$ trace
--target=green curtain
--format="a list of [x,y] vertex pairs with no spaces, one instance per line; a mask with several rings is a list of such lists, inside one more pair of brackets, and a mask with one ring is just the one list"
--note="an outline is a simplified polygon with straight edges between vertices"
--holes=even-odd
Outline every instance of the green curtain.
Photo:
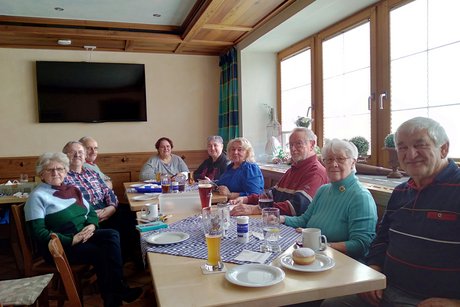
[[239,136],[239,120],[238,97],[238,73],[237,50],[233,48],[224,55],[220,56],[219,66],[221,67],[220,84],[219,107],[219,135],[223,138],[225,146],[229,140]]

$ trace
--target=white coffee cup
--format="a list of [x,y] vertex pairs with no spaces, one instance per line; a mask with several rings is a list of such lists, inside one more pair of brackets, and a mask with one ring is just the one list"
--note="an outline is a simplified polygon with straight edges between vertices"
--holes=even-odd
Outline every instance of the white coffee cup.
[[303,247],[306,247],[310,248],[315,251],[321,251],[326,249],[327,245],[327,239],[325,235],[321,235],[321,230],[318,228],[306,228],[302,230],[302,241]]
[[151,221],[157,218],[158,218],[158,204],[152,203],[148,203],[146,204],[145,204],[141,211],[141,217],[144,219],[150,220]]

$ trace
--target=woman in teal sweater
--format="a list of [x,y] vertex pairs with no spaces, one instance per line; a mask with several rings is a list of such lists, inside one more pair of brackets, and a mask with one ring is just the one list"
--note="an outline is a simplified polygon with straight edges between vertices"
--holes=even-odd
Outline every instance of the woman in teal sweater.
[[357,259],[363,258],[367,253],[371,242],[375,236],[377,217],[376,205],[369,191],[361,185],[355,174],[355,168],[358,152],[355,145],[349,142],[337,139],[333,139],[322,148],[322,156],[330,183],[320,187],[305,213],[298,217],[282,216],[280,221],[289,226],[307,228],[320,228],[322,233],[327,237],[331,247]]

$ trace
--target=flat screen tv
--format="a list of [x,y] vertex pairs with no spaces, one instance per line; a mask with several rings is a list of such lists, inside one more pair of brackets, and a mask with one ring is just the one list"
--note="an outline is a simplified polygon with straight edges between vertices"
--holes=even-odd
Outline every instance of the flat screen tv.
[[86,62],[72,62],[36,61],[36,68],[39,123],[64,122],[116,122],[147,121],[146,104],[145,73],[143,64],[102,63]]

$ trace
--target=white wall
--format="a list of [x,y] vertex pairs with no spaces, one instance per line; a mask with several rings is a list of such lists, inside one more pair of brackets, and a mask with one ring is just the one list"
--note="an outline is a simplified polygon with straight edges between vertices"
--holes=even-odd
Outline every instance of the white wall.
[[91,52],[91,62],[145,63],[146,73],[148,122],[121,123],[38,123],[35,71],[35,61],[90,61],[90,53],[86,51],[62,51],[0,48],[0,134],[1,138],[0,157],[6,157],[38,155],[46,151],[60,151],[67,141],[78,139],[82,136],[91,135],[98,140],[102,152],[145,152],[154,150],[154,143],[160,136],[168,136],[174,141],[175,149],[190,150],[206,148],[206,136],[217,133],[218,125],[219,72],[218,57],[157,54],[106,52]]
[[257,160],[261,162],[265,162],[265,146],[267,139],[266,127],[269,122],[269,118],[267,110],[264,104],[274,107],[276,111],[276,72],[277,58],[275,53],[267,52],[246,52],[244,49],[240,54],[241,65],[240,69],[241,73],[241,82],[240,86],[241,98],[241,119],[242,135],[250,141],[254,148]]

